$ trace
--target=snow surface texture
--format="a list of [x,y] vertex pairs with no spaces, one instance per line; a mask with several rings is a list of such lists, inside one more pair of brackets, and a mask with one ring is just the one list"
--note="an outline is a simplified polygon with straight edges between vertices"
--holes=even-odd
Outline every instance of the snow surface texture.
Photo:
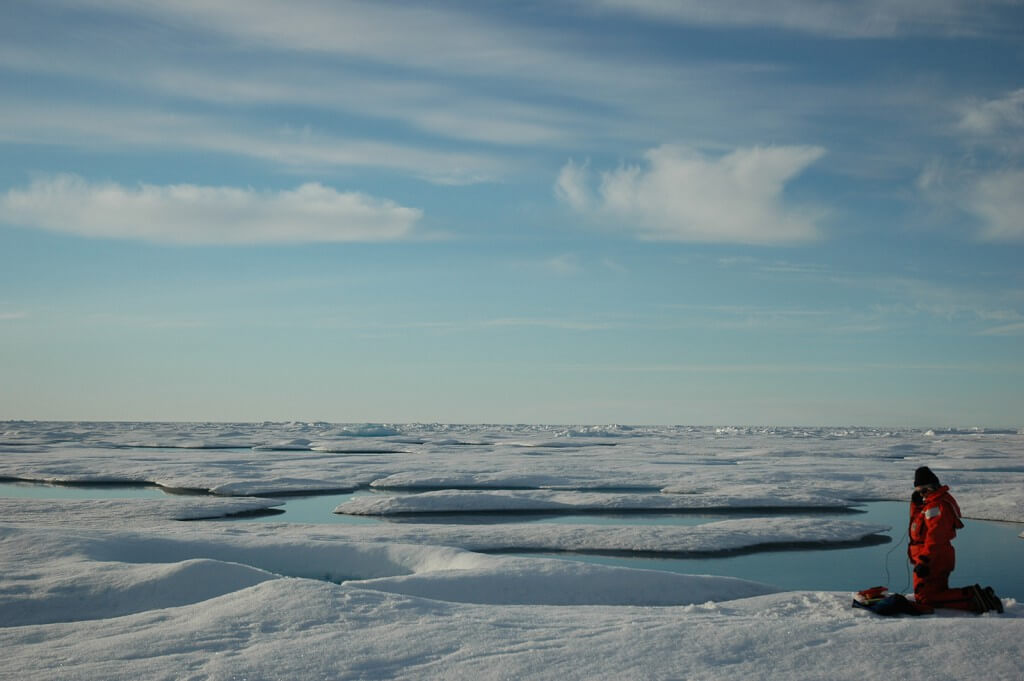
[[711,552],[777,543],[853,541],[883,528],[850,521],[742,517],[691,527],[651,526],[385,524],[370,526],[180,522],[274,507],[279,500],[230,497],[241,494],[281,494],[366,487],[439,491],[427,494],[356,498],[351,508],[367,508],[380,501],[398,513],[474,512],[497,502],[503,510],[680,508],[833,507],[862,499],[905,499],[914,468],[925,463],[952,482],[967,516],[1024,521],[1024,436],[1014,433],[808,429],[570,428],[287,424],[0,424],[0,476],[22,480],[155,482],[169,488],[209,490],[221,495],[98,501],[0,499],[0,679],[584,679],[609,678],[744,679],[1024,679],[1024,606],[1006,597],[1006,614],[975,616],[952,612],[920,618],[883,619],[850,607],[850,593],[779,593],[756,582],[471,552],[494,548]]
[[536,491],[531,492],[503,491],[484,492],[476,491],[437,491],[408,496],[352,499],[336,509],[337,513],[356,515],[393,515],[415,513],[443,513],[537,511],[677,511],[757,509],[823,509],[848,507],[851,503],[831,498],[810,495],[778,496],[749,496],[737,490],[732,495],[714,494],[686,495],[660,494],[600,494],[596,493]]
[[197,602],[285,575],[460,602],[538,605],[680,605],[774,593],[773,588],[740,579],[692,576],[554,560],[489,556],[452,548],[350,540],[340,532],[325,534],[301,529],[236,534],[216,530],[198,539],[189,531],[171,531],[160,535],[82,530],[70,535],[59,530],[5,530],[1,537],[13,554],[4,553],[5,578],[15,585],[29,577],[42,593],[14,589],[0,596],[0,620],[8,626],[97,619]]

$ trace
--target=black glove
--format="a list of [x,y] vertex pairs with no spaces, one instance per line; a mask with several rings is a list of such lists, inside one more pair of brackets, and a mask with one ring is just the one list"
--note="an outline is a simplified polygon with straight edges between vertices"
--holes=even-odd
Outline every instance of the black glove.
[[913,504],[918,505],[922,504],[924,500],[920,492],[915,490],[912,494],[911,500]]
[[919,577],[923,578],[927,577],[930,573],[930,569],[928,565],[924,563],[920,563],[914,566],[914,573]]

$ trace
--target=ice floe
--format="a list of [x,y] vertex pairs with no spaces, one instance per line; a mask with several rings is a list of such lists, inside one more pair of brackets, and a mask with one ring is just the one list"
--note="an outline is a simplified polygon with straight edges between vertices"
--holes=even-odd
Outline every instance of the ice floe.
[[226,496],[275,496],[325,494],[333,494],[351,492],[359,487],[353,484],[343,485],[335,481],[301,478],[269,478],[243,482],[238,481],[214,486],[208,490],[211,494]]
[[682,511],[736,509],[823,509],[848,507],[850,503],[830,497],[810,495],[797,495],[788,497],[715,494],[684,495],[680,494],[624,494],[552,491],[545,490],[525,491],[497,490],[493,491],[441,490],[412,495],[368,497],[355,498],[337,507],[334,512],[355,515],[389,515],[421,513],[537,512],[544,511],[578,512],[595,511]]
[[168,521],[183,521],[221,518],[263,512],[285,504],[281,500],[269,498],[241,497],[237,498],[221,498],[202,496],[183,496],[164,499],[146,499],[43,500],[0,497],[0,524],[17,525],[75,525],[87,527],[107,527],[124,525],[162,524]]
[[368,540],[441,544],[479,551],[523,551],[609,553],[640,553],[670,556],[693,555],[712,555],[739,551],[781,547],[845,545],[861,541],[889,530],[889,526],[844,521],[801,518],[745,518],[705,523],[697,526],[656,526],[506,523],[493,525],[405,524],[354,528],[347,536]]

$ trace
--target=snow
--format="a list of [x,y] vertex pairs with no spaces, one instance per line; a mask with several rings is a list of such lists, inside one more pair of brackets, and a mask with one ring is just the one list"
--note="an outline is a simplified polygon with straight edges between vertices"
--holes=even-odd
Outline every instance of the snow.
[[675,607],[510,605],[471,604],[382,591],[357,584],[273,578],[201,602],[149,609],[103,620],[101,628],[87,620],[0,628],[8,679],[145,679],[505,679],[686,678],[709,679],[889,679],[898,667],[900,679],[1018,679],[1024,668],[1018,653],[1022,624],[1020,606],[1012,605],[1007,615],[970,618],[951,616],[886,621],[849,607],[849,595],[818,592],[774,595]]
[[706,494],[694,495],[652,494],[605,494],[578,492],[533,491],[529,492],[505,491],[433,491],[415,495],[386,497],[364,497],[351,500],[339,506],[334,512],[355,515],[391,515],[417,513],[443,513],[537,511],[646,511],[734,509],[827,508],[846,508],[850,503],[832,498],[808,495],[786,497],[774,496],[755,496],[744,494],[722,495]]
[[405,472],[392,474],[376,480],[371,483],[372,488],[385,490],[478,489],[501,488],[499,489],[573,487],[572,481],[567,478],[548,475],[536,475],[500,471],[491,473],[455,472],[444,475],[428,475]]
[[0,597],[0,619],[10,626],[106,618],[200,601],[284,576],[340,582],[372,589],[467,603],[542,605],[678,605],[753,596],[778,591],[768,586],[738,579],[694,576],[594,565],[549,559],[530,559],[483,555],[449,547],[410,545],[392,542],[354,541],[336,531],[327,535],[305,529],[237,534],[223,531],[197,538],[188,530],[172,530],[158,537],[142,533],[87,531],[70,534],[56,530],[40,531],[9,528],[3,535],[8,551],[2,564],[8,580],[16,585],[29,573],[36,584],[34,591],[9,590]]
[[0,516],[2,525],[32,525],[56,523],[63,525],[75,525],[93,527],[107,527],[130,523],[134,526],[143,525],[162,525],[170,521],[184,521],[222,518],[233,515],[258,512],[280,506],[285,502],[276,499],[247,497],[239,498],[218,498],[202,496],[183,496],[164,499],[142,500],[111,499],[103,500],[44,500],[0,498]]
[[463,526],[422,524],[378,527],[361,527],[351,532],[349,536],[404,542],[434,542],[480,551],[512,550],[523,551],[583,551],[597,553],[636,552],[671,555],[708,555],[770,546],[825,545],[857,542],[890,529],[883,525],[800,518],[757,518],[719,521],[692,527],[669,526],[559,525],[513,524]]
[[408,450],[403,449],[392,446],[373,446],[353,444],[347,441],[342,441],[338,442],[328,442],[315,444],[310,449],[317,452],[349,454],[398,454],[409,453]]
[[[695,554],[857,542],[887,528],[855,520],[797,513],[811,507],[836,510],[863,500],[905,500],[914,468],[925,463],[951,484],[968,517],[1024,521],[1024,435],[1014,432],[722,427],[498,426],[290,423],[280,424],[61,424],[0,422],[0,477],[23,480],[153,482],[169,488],[211,490],[216,496],[79,500],[0,498],[0,679],[554,679],[637,678],[738,679],[1024,679],[1024,606],[1006,593],[1004,615],[946,612],[919,618],[882,618],[850,607],[851,593],[822,591],[780,592],[770,585],[730,578],[631,569],[534,557],[485,554],[480,551],[575,551]],[[371,487],[434,492],[366,495],[341,505],[345,511],[407,513],[678,511],[731,510],[733,517],[693,526],[506,523],[377,523],[370,525],[313,525],[193,520],[274,509],[282,500],[253,496]],[[788,516],[747,517],[747,511],[767,506]]]
[[252,451],[302,451],[309,450],[313,443],[309,440],[304,438],[294,438],[286,440],[282,440],[266,444],[252,446]]
[[915,467],[929,464],[941,478],[951,477],[966,517],[1024,522],[1024,435],[1010,432],[938,431],[934,436],[918,430],[895,431],[866,428],[731,428],[586,426],[495,426],[291,423],[251,424],[113,424],[10,422],[0,426],[0,477],[47,481],[75,480],[155,482],[169,488],[211,490],[249,494],[298,493],[376,485],[389,489],[479,489],[518,488],[571,490],[640,489],[690,494],[751,495],[773,496],[812,495],[848,500],[904,500]]
[[213,494],[227,496],[287,495],[292,494],[322,494],[352,492],[358,488],[355,484],[342,485],[330,480],[302,478],[275,477],[259,480],[230,482],[212,487],[207,490]]
[[0,538],[4,590],[0,594],[0,634],[10,678],[28,679],[315,678],[348,679],[498,678],[577,679],[638,677],[733,679],[891,678],[893,653],[914,661],[899,672],[906,679],[932,679],[939,668],[951,678],[1017,679],[1024,668],[1016,648],[1024,631],[1024,606],[1007,599],[1007,614],[976,617],[953,613],[917,619],[885,620],[849,607],[850,594],[825,592],[775,593],[769,587],[735,579],[691,576],[545,560],[482,555],[452,548],[347,539],[347,528],[277,527],[179,523],[150,532],[62,528],[56,523],[46,528],[3,528]]
[[[192,559],[169,563],[145,564],[105,563],[102,570],[92,569],[79,574],[65,570],[42,581],[36,574],[33,597],[29,599],[6,597],[0,600],[0,620],[8,627],[65,622],[86,619],[108,619],[136,613],[157,610],[196,603],[237,591],[276,577],[272,574],[246,565],[201,559]],[[21,575],[11,572],[10,581],[16,583]]]

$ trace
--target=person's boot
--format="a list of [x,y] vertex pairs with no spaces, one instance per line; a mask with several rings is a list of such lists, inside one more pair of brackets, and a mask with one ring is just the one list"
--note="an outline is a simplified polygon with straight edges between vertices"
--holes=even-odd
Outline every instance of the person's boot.
[[977,614],[982,614],[990,609],[985,595],[980,585],[976,584],[969,587],[964,587],[962,590],[965,596],[970,602],[971,610]]
[[982,594],[987,606],[989,610],[994,610],[998,613],[1002,614],[1004,610],[1002,602],[996,595],[992,587],[989,586],[982,589]]

